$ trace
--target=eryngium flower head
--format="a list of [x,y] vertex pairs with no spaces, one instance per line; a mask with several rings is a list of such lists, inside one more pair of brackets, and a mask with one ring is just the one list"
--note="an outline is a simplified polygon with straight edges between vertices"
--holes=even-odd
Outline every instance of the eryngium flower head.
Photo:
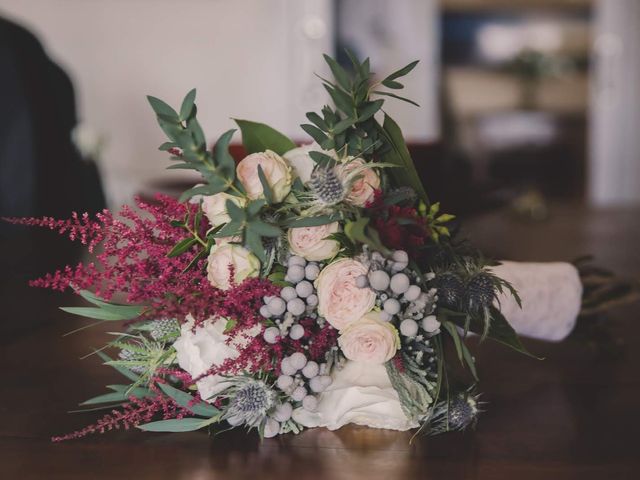
[[494,283],[490,275],[484,272],[481,272],[474,275],[469,281],[467,285],[467,307],[469,312],[478,312],[490,306],[493,300],[495,292]]
[[318,167],[312,173],[309,183],[311,189],[319,201],[327,205],[334,205],[344,200],[346,194],[346,190],[335,169],[336,168]]
[[268,412],[274,407],[276,394],[267,384],[262,381],[247,377],[237,377],[232,380],[233,384],[225,393],[225,397],[229,399],[229,404],[223,417],[236,424],[245,424],[249,426],[255,426],[261,422],[266,416]]
[[173,319],[160,319],[152,322],[150,326],[151,326],[150,335],[153,340],[159,341],[164,340],[168,340],[172,339],[180,334],[180,325],[177,320]]
[[477,401],[472,395],[458,395],[449,403],[449,425],[451,430],[463,430],[474,423],[476,421],[478,412]]
[[464,284],[457,274],[450,272],[446,272],[436,276],[435,283],[439,300],[443,305],[451,307],[456,307],[464,294]]
[[475,425],[480,412],[479,405],[478,396],[470,392],[460,392],[448,400],[441,401],[436,404],[427,420],[427,433],[430,435],[435,435],[451,431],[459,431]]

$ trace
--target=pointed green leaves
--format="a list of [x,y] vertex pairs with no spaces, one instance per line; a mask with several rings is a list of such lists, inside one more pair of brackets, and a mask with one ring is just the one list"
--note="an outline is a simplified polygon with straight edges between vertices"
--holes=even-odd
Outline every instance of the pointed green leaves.
[[62,310],[68,313],[94,319],[106,321],[116,321],[131,320],[139,317],[144,311],[145,306],[129,305],[124,305],[118,304],[101,299],[94,294],[86,290],[80,290],[78,293],[86,300],[96,306],[94,307],[61,307]]
[[175,419],[163,420],[140,425],[137,426],[137,428],[144,431],[157,432],[184,432],[195,431],[205,427],[211,423],[200,418],[183,418],[181,419]]
[[234,120],[241,130],[243,146],[248,154],[270,150],[280,155],[282,155],[288,151],[296,148],[295,143],[282,133],[265,124],[246,120],[234,119]]
[[410,186],[419,198],[429,205],[428,197],[406,145],[401,129],[397,124],[390,116],[385,114],[384,122],[380,130],[383,139],[389,148],[384,154],[382,154],[380,160],[385,163],[390,163],[396,165],[401,168],[395,168],[390,170],[390,174],[395,178],[397,185],[406,186]]
[[179,405],[190,410],[190,411],[196,415],[209,418],[219,414],[219,410],[213,406],[201,400],[197,401],[195,397],[181,390],[175,388],[165,383],[157,383],[158,387],[168,396],[174,400]]
[[186,95],[181,105],[180,112],[180,116],[181,120],[186,121],[190,119],[193,113],[195,115],[195,103],[194,105],[196,94],[196,89],[194,88]]

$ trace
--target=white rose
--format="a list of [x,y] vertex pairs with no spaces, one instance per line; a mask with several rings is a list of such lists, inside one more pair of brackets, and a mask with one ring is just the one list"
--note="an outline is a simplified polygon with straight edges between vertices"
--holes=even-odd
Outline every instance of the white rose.
[[238,178],[244,187],[250,199],[257,199],[263,197],[263,188],[258,173],[258,166],[261,166],[265,177],[272,191],[275,203],[282,202],[289,193],[291,188],[292,180],[292,169],[284,159],[274,152],[268,150],[264,152],[254,153],[249,155],[239,162],[236,169]]
[[[212,286],[224,290],[229,289],[232,284],[238,284],[248,277],[258,277],[260,269],[260,262],[256,256],[242,246],[229,243],[213,246],[209,254],[207,267],[208,279]],[[233,283],[230,277],[230,267],[233,267],[234,273]]]
[[351,323],[359,319],[371,310],[375,304],[376,294],[369,288],[359,288],[356,284],[356,278],[367,273],[367,268],[361,263],[352,259],[342,259],[330,264],[322,270],[315,283],[319,302],[318,311],[334,328],[341,330]]
[[375,428],[405,431],[419,426],[417,422],[412,422],[407,418],[402,409],[397,392],[391,384],[385,366],[359,362],[347,361],[343,368],[334,370],[332,384],[320,396],[316,412],[309,412],[301,407],[293,411],[293,419],[308,428],[319,427],[325,427],[330,430],[336,430],[347,424],[355,424]]
[[338,344],[346,358],[353,361],[375,364],[382,364],[393,358],[400,346],[400,339],[397,330],[391,323],[380,320],[378,312],[370,312],[355,322],[351,323],[342,331],[338,340]]
[[333,258],[338,252],[340,248],[339,242],[331,239],[327,239],[328,236],[339,231],[339,222],[332,223],[318,226],[291,228],[288,232],[288,239],[290,248],[293,253],[302,257],[310,261],[318,261]]
[[335,152],[323,150],[316,142],[290,150],[283,155],[283,156],[292,167],[295,175],[304,183],[306,183],[310,180],[312,172],[316,165],[316,162],[310,157],[309,152],[316,151],[330,156],[336,158]]
[[380,178],[373,168],[369,167],[367,163],[361,157],[354,160],[350,160],[346,163],[340,166],[338,171],[342,179],[352,184],[346,198],[346,202],[356,206],[363,207],[373,200],[375,191],[380,188]]
[[[194,378],[204,374],[214,366],[220,366],[229,359],[234,359],[239,356],[239,352],[236,348],[243,348],[251,338],[256,336],[261,330],[260,326],[250,328],[236,335],[233,344],[228,344],[229,338],[224,332],[228,320],[223,318],[215,320],[211,319],[204,322],[194,329],[194,318],[188,314],[187,322],[182,325],[180,337],[173,344],[177,354],[178,365]],[[228,385],[223,376],[215,374],[206,376],[196,383],[201,398],[206,401],[213,402],[215,396],[225,389]]]
[[[238,358],[239,352],[226,344],[228,337],[223,333],[226,325],[226,319],[220,319],[216,321],[208,320],[193,330],[193,318],[188,316],[189,321],[182,325],[180,336],[173,345],[177,353],[177,359],[179,366],[194,378],[204,374],[213,366],[221,366],[228,358]],[[225,388],[224,378],[219,375],[210,375],[196,382],[199,393],[203,400],[213,401],[215,396]]]
[[202,208],[209,221],[213,227],[228,223],[230,220],[226,205],[227,200],[230,200],[243,209],[246,204],[246,199],[223,192],[222,192],[214,195],[204,196],[202,200]]

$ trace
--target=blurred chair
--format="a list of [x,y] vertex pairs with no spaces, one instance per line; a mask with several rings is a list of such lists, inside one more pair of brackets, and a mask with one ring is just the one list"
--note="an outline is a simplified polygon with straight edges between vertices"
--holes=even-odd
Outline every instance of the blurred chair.
[[[96,211],[105,207],[105,200],[97,169],[93,163],[83,161],[71,139],[71,133],[77,122],[74,94],[71,82],[63,70],[50,59],[37,39],[25,29],[0,17],[0,103],[2,107],[0,118],[0,216],[52,215],[67,217],[71,210]],[[0,231],[9,232],[7,225],[0,225]]]

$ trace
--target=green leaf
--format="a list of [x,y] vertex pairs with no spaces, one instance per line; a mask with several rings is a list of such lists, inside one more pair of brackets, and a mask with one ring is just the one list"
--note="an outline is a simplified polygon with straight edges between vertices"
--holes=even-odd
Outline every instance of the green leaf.
[[167,255],[167,257],[171,258],[176,257],[184,253],[192,247],[197,241],[194,237],[186,238],[177,243]]
[[388,88],[395,89],[403,89],[404,85],[398,82],[391,80],[384,80],[380,83],[384,86]]
[[261,237],[258,233],[250,229],[246,229],[244,237],[245,245],[263,264],[266,260],[266,253],[262,242]]
[[109,362],[114,362],[111,358],[102,351],[96,351],[96,353],[104,362],[104,364],[109,365],[130,380],[134,382],[138,382],[141,377],[130,370],[124,367],[117,365],[110,364]]
[[325,225],[337,221],[341,220],[341,217],[337,215],[320,215],[322,216],[306,217],[299,217],[288,220],[284,222],[284,226],[288,228],[307,227]]
[[252,200],[248,203],[246,207],[246,211],[248,216],[253,217],[257,215],[260,211],[266,204],[265,200],[261,199],[256,199],[258,200]]
[[182,193],[179,200],[182,203],[186,201],[194,196],[199,195],[203,195],[207,196],[216,194],[226,190],[226,188],[218,188],[210,183],[211,184],[205,185],[199,185],[191,188]]
[[[503,314],[495,307],[490,306],[491,320],[487,337],[508,346],[517,351],[524,354],[537,359],[543,359],[534,355],[525,348],[517,334],[513,328],[505,318]],[[482,334],[482,327],[472,322],[471,329],[475,333]]]
[[368,102],[364,107],[359,110],[358,122],[363,122],[368,119],[372,117],[375,113],[379,111],[383,104],[385,100],[379,99],[374,101]]
[[155,113],[159,116],[161,115],[165,118],[171,119],[179,123],[179,117],[176,111],[171,107],[163,101],[158,98],[151,96],[147,96],[147,99]]
[[184,121],[188,120],[191,116],[194,109],[193,109],[196,96],[196,90],[195,88],[188,92],[188,93],[185,97],[181,105],[180,112],[180,118]]
[[478,380],[477,370],[476,372],[475,362],[471,354],[460,335],[455,324],[445,320],[441,324],[449,334],[453,340],[458,357],[463,366],[466,363],[475,380]]
[[326,122],[317,113],[313,112],[309,112],[305,115],[309,120],[322,130],[326,132],[329,128]]
[[[373,249],[384,253],[388,251],[388,250],[380,241],[376,231],[368,226],[370,219],[366,217],[361,217],[356,220],[346,222],[344,226],[344,233],[352,242],[361,243],[369,246]],[[371,234],[375,231],[375,235]]]
[[283,134],[265,124],[246,120],[234,119],[241,131],[243,144],[248,154],[270,150],[281,155],[297,147],[295,143]]
[[137,426],[140,430],[155,432],[186,432],[198,430],[208,425],[208,421],[200,418],[183,418],[181,419],[172,419],[153,422]]
[[147,388],[137,387],[130,390],[130,386],[117,386],[122,387],[115,391],[94,397],[79,404],[80,406],[93,405],[104,403],[117,402],[125,402],[132,396],[139,398],[152,397],[153,395]]
[[80,296],[89,302],[99,307],[127,318],[127,320],[136,318],[141,315],[145,307],[140,305],[130,305],[118,304],[101,299],[91,292],[87,290],[80,290],[78,292]]
[[176,144],[172,142],[165,142],[159,146],[158,149],[161,151],[167,151],[172,148],[176,148]]
[[400,96],[396,94],[389,92],[378,91],[374,91],[373,93],[378,95],[387,96],[406,102],[418,107],[420,106],[419,104],[405,97]]
[[60,311],[61,310],[74,315],[83,316],[81,317],[96,319],[106,321],[120,321],[127,320],[128,317],[120,315],[116,313],[111,312],[101,308],[91,307],[60,307]]
[[308,134],[317,142],[321,144],[328,138],[327,135],[318,128],[313,125],[309,124],[301,124],[301,128]]
[[410,63],[404,67],[392,73],[386,77],[383,81],[387,81],[394,80],[401,77],[406,75],[412,71],[419,62],[419,60],[417,60]]
[[228,148],[236,129],[231,129],[220,136],[214,147],[214,154],[216,162],[224,171],[227,181],[231,183],[235,178],[235,169],[236,165],[234,159],[229,152]]
[[323,54],[324,59],[329,66],[336,81],[338,85],[344,89],[344,90],[349,91],[351,87],[351,81],[349,76],[347,72],[338,64],[336,60],[325,54]]
[[429,203],[428,197],[405,143],[401,129],[397,124],[390,116],[385,114],[384,122],[380,132],[384,139],[386,144],[390,147],[388,151],[382,154],[380,160],[381,162],[394,164],[400,167],[392,169],[390,173],[394,178],[398,186],[410,186],[422,201]]
[[196,402],[193,396],[181,390],[175,388],[165,383],[157,383],[158,387],[168,396],[181,406],[188,409],[197,415],[209,418],[219,414],[219,410],[213,406],[203,401]]
[[353,100],[348,94],[341,90],[326,84],[323,85],[331,97],[334,102],[335,106],[344,113],[348,115],[353,111]]
[[261,236],[268,237],[277,237],[283,234],[282,230],[278,227],[267,223],[258,219],[251,221],[247,224],[247,228]]
[[274,196],[271,188],[265,175],[261,165],[258,165],[257,171],[260,182],[262,186],[263,192],[264,197],[268,205],[272,205],[274,202]]
[[310,151],[309,154],[310,158],[320,166],[326,168],[335,166],[337,162],[336,162],[335,158],[331,157],[331,156],[321,152],[314,151]]

